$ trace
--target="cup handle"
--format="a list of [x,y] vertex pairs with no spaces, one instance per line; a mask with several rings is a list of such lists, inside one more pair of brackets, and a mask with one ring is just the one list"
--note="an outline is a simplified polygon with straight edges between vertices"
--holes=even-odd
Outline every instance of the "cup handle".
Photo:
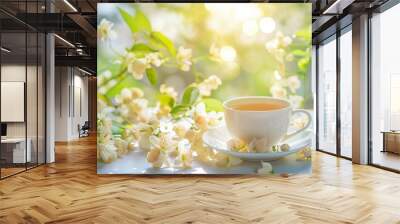
[[308,119],[308,121],[306,125],[302,128],[295,131],[291,133],[286,135],[284,138],[285,139],[287,139],[307,129],[311,126],[312,121],[312,117],[310,113],[310,112],[307,111],[302,109],[297,109],[293,111],[292,114],[293,115],[297,113],[302,113],[306,115]]

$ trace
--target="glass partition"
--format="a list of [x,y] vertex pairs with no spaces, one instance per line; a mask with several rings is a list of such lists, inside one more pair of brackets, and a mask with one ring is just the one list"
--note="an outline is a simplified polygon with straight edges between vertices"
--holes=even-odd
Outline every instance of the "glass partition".
[[318,150],[325,151],[331,153],[336,153],[336,93],[337,95],[336,86],[336,41],[335,37],[333,37],[325,43],[321,44],[318,49],[318,93],[318,141]]
[[398,52],[400,52],[400,45],[397,43],[400,38],[400,34],[396,28],[400,19],[400,4],[399,4],[382,13],[374,15],[371,19],[372,38],[371,63],[372,67],[371,78],[371,96],[370,100],[371,108],[370,114],[371,128],[371,160],[372,164],[395,170],[400,171],[400,105],[399,101],[400,91],[400,64],[398,58]]
[[1,150],[2,168],[1,173],[3,177],[9,176],[22,171],[26,170],[26,162],[31,162],[31,158],[30,143],[27,144],[26,106],[27,72],[26,60],[27,61],[26,32],[10,32],[6,33],[2,32],[1,37],[2,54],[1,61],[1,119],[2,129]]
[[[46,56],[45,47],[46,41],[43,33],[13,17],[13,14],[6,14],[0,11],[0,45],[1,49],[0,66],[1,95],[0,100],[1,139],[0,150],[0,177],[1,179],[37,166],[37,165],[45,163],[45,62]],[[19,16],[23,16],[25,12],[32,13],[39,13],[43,11],[44,1],[33,1],[29,2],[25,1],[0,1],[0,7],[12,10]]]
[[340,140],[341,145],[340,150],[341,156],[352,158],[352,36],[351,27],[347,27],[349,28],[340,36]]
[[37,151],[38,145],[37,136],[38,118],[38,104],[37,100],[38,96],[38,90],[37,86],[38,82],[38,65],[37,67],[38,59],[38,50],[37,48],[38,36],[36,32],[27,32],[27,51],[28,55],[27,68],[27,96],[26,100],[27,108],[26,106],[27,114],[27,138],[28,146],[27,151],[31,150],[30,156],[30,160],[27,164],[27,168],[33,167],[37,165],[37,159],[38,155]]

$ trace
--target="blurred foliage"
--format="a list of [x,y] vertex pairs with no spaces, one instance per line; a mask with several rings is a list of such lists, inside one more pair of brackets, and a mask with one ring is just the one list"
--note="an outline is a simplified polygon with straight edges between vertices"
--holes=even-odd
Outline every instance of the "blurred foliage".
[[[136,87],[142,88],[149,100],[157,101],[162,105],[167,105],[172,108],[171,113],[178,114],[197,101],[201,100],[206,104],[207,110],[222,111],[221,101],[233,96],[252,95],[273,95],[272,86],[278,84],[291,93],[284,96],[299,95],[304,98],[303,107],[312,108],[312,99],[310,86],[311,32],[311,4],[197,4],[193,3],[181,4],[165,4],[135,3],[133,4],[104,4],[99,10],[99,21],[106,18],[114,24],[116,38],[103,42],[99,42],[98,65],[98,72],[100,80],[99,89],[104,87],[105,91],[99,93],[99,98],[107,104],[112,104],[113,98],[125,88]],[[129,66],[125,61],[126,53],[132,53],[138,57],[144,57],[152,52],[160,55],[163,64],[159,67],[153,66],[145,69],[145,79],[136,79],[128,72]],[[217,75],[222,81],[222,86],[209,97],[200,98],[199,89],[191,83],[198,83],[211,75]],[[164,83],[173,86],[181,95],[179,103],[169,96],[160,94],[157,87]],[[180,46],[192,50],[193,55],[189,71],[183,68],[179,56]],[[287,83],[281,81],[290,76],[296,76],[301,82],[301,86],[294,92],[290,92]],[[275,25],[267,27],[261,27],[261,21],[266,18],[272,18]],[[268,43],[280,40],[279,45],[273,50],[266,50]],[[108,77],[103,74],[107,71],[111,72]],[[279,77],[273,75],[277,72]],[[286,45],[280,44],[286,41]],[[262,32],[264,28],[267,32]]]

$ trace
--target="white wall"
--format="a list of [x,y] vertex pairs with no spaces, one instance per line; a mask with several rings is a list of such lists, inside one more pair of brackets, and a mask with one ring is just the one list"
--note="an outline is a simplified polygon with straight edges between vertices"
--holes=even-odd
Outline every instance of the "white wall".
[[83,125],[88,119],[88,78],[77,69],[69,67],[56,67],[56,80],[55,87],[56,85],[55,98],[55,125],[56,129],[55,136],[55,141],[67,141],[79,138],[78,125]]

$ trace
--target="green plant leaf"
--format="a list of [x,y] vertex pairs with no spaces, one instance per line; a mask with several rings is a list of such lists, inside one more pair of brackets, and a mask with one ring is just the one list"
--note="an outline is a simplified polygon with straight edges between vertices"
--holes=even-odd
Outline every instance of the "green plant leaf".
[[212,98],[207,98],[200,101],[204,103],[206,107],[206,111],[209,112],[213,111],[216,112],[222,112],[224,110],[223,107],[222,102],[220,100]]
[[146,70],[146,74],[148,79],[150,83],[154,86],[157,84],[157,71],[153,68],[149,68],[147,69]]
[[303,58],[298,61],[298,65],[299,69],[301,69],[303,71],[307,71],[309,66],[309,61],[310,61],[309,57],[304,57],[306,58]]
[[152,29],[151,26],[151,24],[147,17],[143,14],[144,13],[137,8],[136,7],[135,14],[133,16],[123,9],[122,8],[118,8],[120,14],[127,25],[128,25],[132,32],[133,33],[144,31],[148,32],[150,33]]
[[170,39],[160,32],[152,32],[151,35],[152,39],[159,43],[166,48],[171,55],[174,56],[176,55],[176,51],[175,47],[173,43]]
[[135,52],[148,53],[154,52],[158,51],[154,49],[145,44],[141,43],[137,43],[139,44],[134,44],[130,49],[130,51],[134,52],[137,53]]
[[170,96],[165,94],[162,94],[158,96],[158,99],[161,105],[165,105],[171,107],[169,108],[173,108],[175,103],[175,99],[174,98]]
[[184,105],[188,105],[190,106],[194,104],[197,100],[199,97],[200,93],[198,88],[194,86],[189,86],[184,90],[181,103]]
[[296,31],[296,36],[303,39],[308,42],[311,41],[311,26],[312,25],[308,26],[302,29],[297,32]]
[[177,118],[182,115],[190,109],[190,106],[184,105],[177,105],[172,108],[171,112],[170,112],[173,117],[173,118]]
[[296,49],[291,52],[294,56],[305,56],[306,54],[306,52],[302,50],[298,49]]
[[125,75],[121,80],[117,82],[117,84],[109,89],[105,94],[106,97],[110,99],[111,99],[120,93],[122,89],[126,88],[137,87],[138,85],[138,81],[134,79],[131,75]]

